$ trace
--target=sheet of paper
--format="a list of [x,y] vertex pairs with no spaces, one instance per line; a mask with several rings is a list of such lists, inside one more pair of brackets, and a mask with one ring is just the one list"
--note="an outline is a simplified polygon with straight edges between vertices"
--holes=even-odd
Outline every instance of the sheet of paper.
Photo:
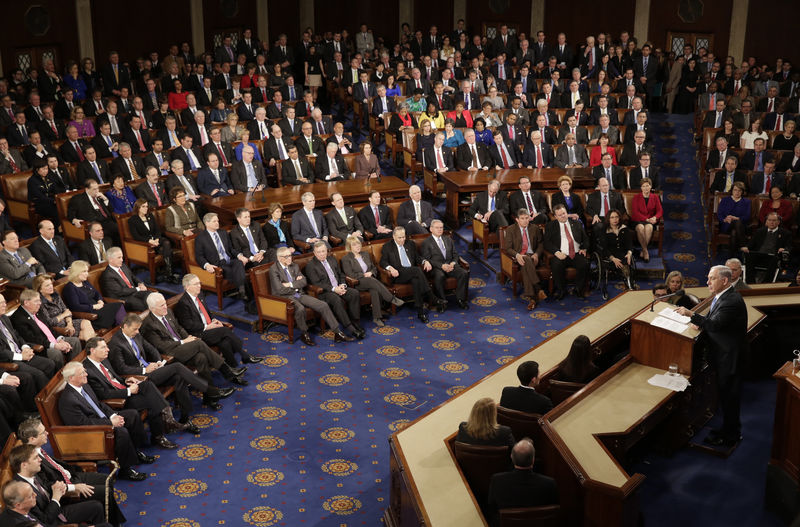
[[674,391],[683,391],[690,385],[687,379],[681,375],[671,375],[668,373],[663,374],[657,374],[648,379],[648,383],[654,386],[665,388]]
[[682,333],[688,329],[688,325],[660,316],[657,316],[651,323],[651,325],[665,329],[677,333]]
[[678,314],[673,308],[663,308],[659,313],[659,315],[682,324],[688,324],[692,318]]

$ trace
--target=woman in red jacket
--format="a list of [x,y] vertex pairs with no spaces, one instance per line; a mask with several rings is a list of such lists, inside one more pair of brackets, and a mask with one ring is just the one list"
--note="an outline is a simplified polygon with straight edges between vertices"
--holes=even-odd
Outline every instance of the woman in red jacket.
[[641,248],[640,256],[645,262],[649,262],[649,257],[648,244],[652,238],[654,227],[663,216],[663,211],[659,196],[655,194],[651,194],[652,182],[649,177],[641,179],[641,192],[633,197],[630,216],[634,223],[636,235]]
[[770,187],[770,199],[763,202],[759,211],[759,224],[764,226],[767,215],[772,212],[776,212],[779,216],[781,220],[781,225],[786,226],[790,226],[793,212],[791,201],[783,198],[783,193],[780,187],[776,186]]

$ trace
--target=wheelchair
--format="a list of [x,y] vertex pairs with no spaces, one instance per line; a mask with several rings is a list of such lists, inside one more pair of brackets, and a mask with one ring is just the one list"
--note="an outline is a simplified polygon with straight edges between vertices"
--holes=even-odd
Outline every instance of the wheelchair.
[[598,250],[589,254],[589,259],[590,267],[589,271],[590,283],[594,285],[592,288],[601,291],[603,300],[608,300],[608,285],[609,277],[620,279],[628,290],[639,289],[635,282],[636,268],[636,259],[632,257],[632,262],[629,268],[629,274],[626,276],[623,270],[618,269],[609,258],[603,258]]
[[775,283],[777,279],[789,266],[791,255],[789,251],[784,251],[775,255],[755,252],[746,253],[744,256],[743,274],[742,278],[745,283]]

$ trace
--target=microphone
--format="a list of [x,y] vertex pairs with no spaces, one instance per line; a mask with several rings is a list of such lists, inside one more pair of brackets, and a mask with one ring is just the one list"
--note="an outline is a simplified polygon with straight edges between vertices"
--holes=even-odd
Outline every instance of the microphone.
[[656,297],[655,296],[652,302],[651,301],[650,311],[653,312],[654,310],[654,304],[658,301],[660,301],[664,299],[676,296],[681,296],[685,295],[685,291],[683,289],[679,289],[679,290],[673,293]]

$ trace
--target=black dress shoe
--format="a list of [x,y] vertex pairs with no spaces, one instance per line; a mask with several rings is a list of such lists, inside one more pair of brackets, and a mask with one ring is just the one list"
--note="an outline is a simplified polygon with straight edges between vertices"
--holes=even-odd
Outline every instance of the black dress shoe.
[[350,342],[354,341],[354,338],[346,335],[340,331],[334,333],[334,338],[335,342]]
[[200,433],[200,429],[195,425],[192,423],[186,423],[184,429],[187,432],[196,435]]
[[727,438],[720,434],[716,435],[709,434],[704,440],[704,443],[711,446],[722,447],[731,447],[735,445],[742,440],[742,435],[735,438]]
[[245,366],[241,366],[243,367],[235,368],[231,367],[230,369],[233,376],[237,377],[242,375],[246,372],[248,368]]
[[458,300],[458,304],[461,309],[469,310],[469,303],[465,300]]
[[178,445],[167,438],[163,435],[155,436],[155,437],[151,438],[151,442],[154,446],[158,446],[165,449],[174,449],[178,447]]
[[564,297],[564,292],[560,290],[558,290],[554,295],[553,297],[555,301],[559,301],[563,299]]
[[246,386],[249,384],[247,380],[244,379],[240,376],[233,376],[229,381],[234,384],[241,386]]
[[137,458],[140,463],[147,464],[151,464],[155,462],[156,458],[153,456],[149,456],[140,451],[137,451]]
[[363,329],[358,326],[354,324],[353,326],[353,330],[351,331],[353,335],[356,339],[361,340],[365,338],[366,334],[366,333]]
[[315,343],[311,337],[308,333],[303,333],[300,338],[301,341],[308,346],[315,346]]
[[423,312],[419,312],[418,314],[418,318],[421,322],[426,324],[428,323],[428,319],[427,315]]
[[211,410],[218,411],[222,409],[222,405],[218,402],[216,398],[204,397],[203,400],[203,404],[207,407],[211,409]]
[[241,358],[242,363],[247,364],[257,364],[262,363],[265,359],[264,357],[260,357],[254,356],[247,354],[246,354]]
[[216,399],[221,399],[226,398],[234,394],[237,391],[233,388],[231,387],[228,387],[224,388],[218,388],[217,391],[217,395],[213,396]]
[[142,472],[137,471],[131,467],[121,468],[117,476],[119,479],[123,479],[133,481],[142,481],[147,478],[147,474]]

